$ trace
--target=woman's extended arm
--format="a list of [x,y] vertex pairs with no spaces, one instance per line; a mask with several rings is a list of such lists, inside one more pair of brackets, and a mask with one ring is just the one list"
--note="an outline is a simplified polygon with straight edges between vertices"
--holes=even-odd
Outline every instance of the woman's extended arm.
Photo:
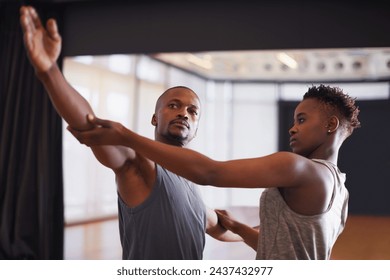
[[248,188],[265,187],[289,186],[295,183],[299,179],[295,172],[297,168],[304,168],[295,164],[296,155],[289,153],[276,153],[268,156],[250,159],[232,160],[223,162],[214,160],[198,152],[185,148],[179,148],[174,146],[161,143],[139,135],[129,130],[119,123],[107,120],[99,119],[89,114],[88,119],[97,127],[85,132],[80,132],[69,129],[80,142],[89,146],[102,145],[120,145],[130,147],[139,153],[173,172],[198,184],[225,187],[244,187]]

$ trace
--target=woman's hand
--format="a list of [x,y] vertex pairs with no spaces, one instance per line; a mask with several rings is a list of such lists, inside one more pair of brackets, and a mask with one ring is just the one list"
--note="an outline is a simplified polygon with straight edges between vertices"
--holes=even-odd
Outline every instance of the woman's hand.
[[89,146],[89,147],[99,145],[124,145],[125,134],[127,130],[122,124],[115,122],[107,120],[99,119],[92,115],[87,115],[87,120],[95,126],[91,129],[82,131],[75,130],[68,126],[67,128],[78,141],[82,144]]

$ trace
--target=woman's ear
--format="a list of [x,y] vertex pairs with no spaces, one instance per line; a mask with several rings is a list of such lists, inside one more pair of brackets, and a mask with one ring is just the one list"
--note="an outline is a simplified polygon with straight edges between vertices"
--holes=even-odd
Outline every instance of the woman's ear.
[[329,118],[327,127],[328,129],[328,133],[330,133],[335,132],[338,128],[340,124],[339,118],[336,116],[334,115]]
[[154,113],[151,120],[151,124],[154,126],[157,126],[157,119],[155,114]]

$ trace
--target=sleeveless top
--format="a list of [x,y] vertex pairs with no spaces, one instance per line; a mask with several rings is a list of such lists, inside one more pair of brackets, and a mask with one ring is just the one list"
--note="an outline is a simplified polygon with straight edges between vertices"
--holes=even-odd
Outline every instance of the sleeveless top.
[[333,245],[343,230],[346,222],[348,209],[348,200],[349,196],[348,191],[345,186],[345,174],[340,172],[337,166],[325,160],[314,159],[312,160],[324,165],[331,171],[334,179],[334,187],[332,197],[327,210],[324,213],[316,215],[301,215],[291,210],[286,203],[277,188],[266,189],[262,194],[260,200],[260,231],[256,259],[281,260],[292,260],[329,259]]
[[206,213],[205,208],[196,185],[189,181],[172,173],[156,164],[156,181],[149,197],[141,204],[133,208],[127,206],[118,193],[118,205],[120,238],[123,251],[122,259],[157,260],[167,259],[171,260],[188,259],[202,259],[205,242]]

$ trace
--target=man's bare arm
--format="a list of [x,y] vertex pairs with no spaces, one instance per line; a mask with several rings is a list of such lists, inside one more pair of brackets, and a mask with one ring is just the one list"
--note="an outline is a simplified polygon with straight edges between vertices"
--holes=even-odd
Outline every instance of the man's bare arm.
[[[20,10],[20,21],[24,35],[24,41],[28,57],[35,70],[37,76],[43,84],[56,110],[67,123],[75,130],[82,131],[90,129],[94,126],[86,118],[87,114],[94,114],[90,105],[66,80],[58,67],[57,62],[61,49],[62,42],[55,19],[48,19],[45,29],[37,13],[33,7],[23,6]],[[114,170],[119,168],[124,164],[125,160],[135,156],[134,151],[128,148],[119,150],[113,146],[92,147],[95,156],[101,163]]]

